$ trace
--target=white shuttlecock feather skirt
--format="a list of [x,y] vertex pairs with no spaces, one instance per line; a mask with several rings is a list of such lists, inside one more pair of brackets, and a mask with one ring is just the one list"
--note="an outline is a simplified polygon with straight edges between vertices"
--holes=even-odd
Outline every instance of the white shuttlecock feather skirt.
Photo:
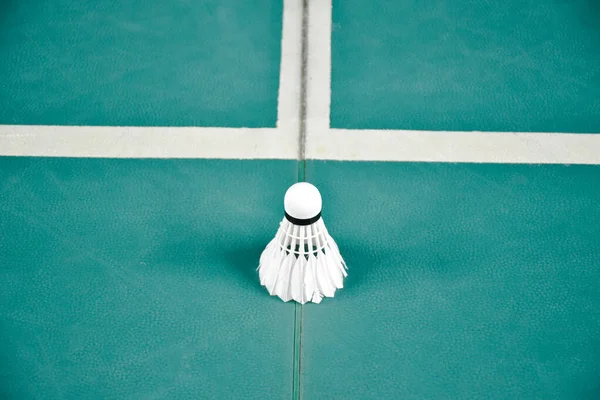
[[333,297],[337,289],[343,288],[343,281],[347,274],[347,268],[336,243],[329,234],[321,218],[309,225],[296,225],[284,218],[281,222],[275,238],[269,243],[261,255],[258,268],[261,285],[265,286],[269,293],[280,298],[286,302],[293,300],[302,304],[309,302],[320,303],[323,297]]

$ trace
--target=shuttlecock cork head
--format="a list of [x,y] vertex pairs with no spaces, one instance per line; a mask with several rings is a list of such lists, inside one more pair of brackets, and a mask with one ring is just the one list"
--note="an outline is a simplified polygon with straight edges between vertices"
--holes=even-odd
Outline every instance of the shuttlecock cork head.
[[288,189],[284,197],[284,206],[286,218],[291,222],[297,225],[309,225],[319,220],[322,209],[322,200],[319,190],[313,185],[306,182],[301,182],[293,185]]

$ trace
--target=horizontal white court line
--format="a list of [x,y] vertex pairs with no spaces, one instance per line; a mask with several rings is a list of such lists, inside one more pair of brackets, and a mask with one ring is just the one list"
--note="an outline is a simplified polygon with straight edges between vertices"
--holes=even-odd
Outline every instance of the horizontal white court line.
[[307,143],[307,158],[312,159],[358,161],[439,162],[556,164],[600,164],[600,134],[542,133],[498,132],[459,132],[384,130],[362,130],[330,129],[311,136],[311,140]]
[[[125,158],[203,158],[226,159],[296,159],[298,155],[298,142],[295,136],[275,128],[207,128],[185,127],[113,127],[0,125],[0,155],[13,156],[88,157]],[[441,162],[559,164],[600,164],[600,134],[539,133],[485,132],[463,132],[330,129],[312,136],[307,145],[307,159],[358,161]]]
[[296,159],[298,152],[297,136],[274,128],[208,128],[186,127],[120,127],[0,125],[0,155],[7,156],[89,157],[122,158],[205,158],[228,159]]

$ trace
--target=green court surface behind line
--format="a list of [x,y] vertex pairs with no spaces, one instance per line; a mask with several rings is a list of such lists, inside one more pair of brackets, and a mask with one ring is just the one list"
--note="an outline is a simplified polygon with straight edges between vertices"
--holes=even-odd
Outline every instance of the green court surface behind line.
[[403,0],[334,0],[332,30],[332,88],[331,125],[335,128],[362,129],[404,129],[415,130],[597,133],[600,125],[600,30],[600,7],[597,2],[588,0],[563,1],[559,0],[538,1],[440,0],[423,1]]
[[97,1],[92,3],[67,0],[8,0],[0,3],[0,77],[0,124],[56,125],[165,126],[272,127],[276,124],[282,20],[282,2],[274,0],[261,0],[250,3],[239,0],[190,2]]

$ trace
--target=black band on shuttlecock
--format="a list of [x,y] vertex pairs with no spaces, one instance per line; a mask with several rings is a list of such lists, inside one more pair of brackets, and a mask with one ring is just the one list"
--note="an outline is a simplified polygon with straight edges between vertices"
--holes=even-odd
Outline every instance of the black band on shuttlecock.
[[290,222],[295,225],[301,226],[305,226],[310,225],[318,221],[321,217],[321,212],[314,217],[307,219],[301,219],[295,218],[291,216],[286,212],[285,214],[285,218]]

